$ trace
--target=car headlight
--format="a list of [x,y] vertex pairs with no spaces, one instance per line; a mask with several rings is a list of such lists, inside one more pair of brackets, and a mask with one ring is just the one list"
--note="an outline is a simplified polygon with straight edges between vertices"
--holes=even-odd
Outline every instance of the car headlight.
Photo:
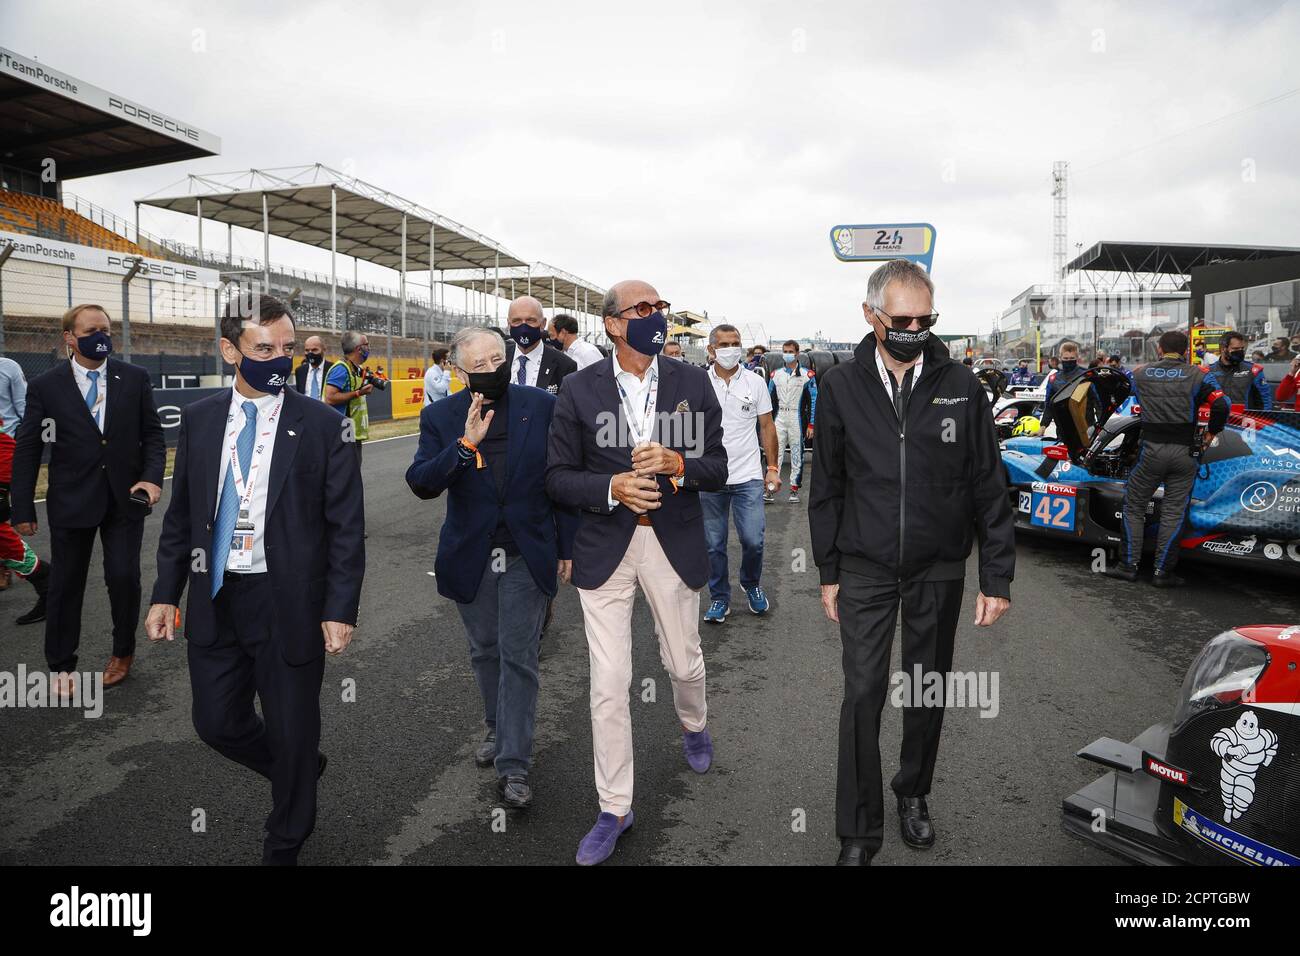
[[1230,630],[1219,635],[1207,643],[1190,667],[1181,689],[1173,720],[1173,733],[1177,733],[1189,720],[1207,711],[1235,705],[1247,697],[1269,663],[1269,653],[1265,646]]

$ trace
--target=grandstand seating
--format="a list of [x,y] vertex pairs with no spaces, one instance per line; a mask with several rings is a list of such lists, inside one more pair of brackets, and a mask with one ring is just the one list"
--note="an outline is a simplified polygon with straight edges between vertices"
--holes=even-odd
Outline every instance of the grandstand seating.
[[145,251],[129,240],[65,207],[59,201],[23,193],[0,190],[0,229],[78,245],[83,245],[137,255],[146,255]]

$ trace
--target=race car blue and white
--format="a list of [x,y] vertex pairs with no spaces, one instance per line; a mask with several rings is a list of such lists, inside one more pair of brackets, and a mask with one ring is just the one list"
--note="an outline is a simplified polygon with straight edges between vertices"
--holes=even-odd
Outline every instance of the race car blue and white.
[[[1117,369],[1093,368],[1052,397],[1055,436],[1009,437],[1000,443],[1018,529],[1066,538],[1116,551],[1122,542],[1122,514],[1126,479],[1138,456],[1142,414],[1130,403],[1131,382]],[[1300,411],[1249,411],[1234,405],[1228,425],[1213,445],[1204,449],[1180,543],[1182,558],[1250,564],[1277,573],[1300,575]],[[1160,495],[1148,509],[1146,541],[1150,549],[1160,517]],[[1127,403],[1133,414],[1121,414]]]

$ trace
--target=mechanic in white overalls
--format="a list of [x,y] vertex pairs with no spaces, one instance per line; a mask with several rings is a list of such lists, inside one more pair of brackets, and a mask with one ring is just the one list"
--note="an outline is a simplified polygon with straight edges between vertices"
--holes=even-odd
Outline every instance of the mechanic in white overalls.
[[[816,386],[811,372],[799,365],[799,344],[791,339],[782,345],[783,367],[772,373],[769,381],[777,438],[777,469],[779,474],[787,444],[790,450],[790,503],[799,502],[799,488],[801,484],[804,436],[812,423]],[[766,496],[764,500],[773,501],[772,496]]]

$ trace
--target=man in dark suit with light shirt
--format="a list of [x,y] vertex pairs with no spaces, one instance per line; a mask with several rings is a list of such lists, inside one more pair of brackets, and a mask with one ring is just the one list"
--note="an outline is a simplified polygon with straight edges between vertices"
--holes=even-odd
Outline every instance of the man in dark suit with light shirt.
[[187,584],[189,591],[184,627],[193,697],[193,721],[199,737],[223,755],[270,779],[273,808],[266,821],[263,863],[293,866],[316,821],[317,781],[327,762],[318,749],[321,727],[319,700],[326,653],[337,654],[348,646],[356,623],[365,564],[361,475],[356,454],[344,439],[344,420],[333,409],[285,387],[291,374],[295,322],[286,307],[274,298],[245,296],[231,302],[222,319],[222,355],[237,371],[233,389],[188,405],[182,413],[172,490],[158,548],[158,575],[145,628],[152,642],[174,639],[173,621]]

